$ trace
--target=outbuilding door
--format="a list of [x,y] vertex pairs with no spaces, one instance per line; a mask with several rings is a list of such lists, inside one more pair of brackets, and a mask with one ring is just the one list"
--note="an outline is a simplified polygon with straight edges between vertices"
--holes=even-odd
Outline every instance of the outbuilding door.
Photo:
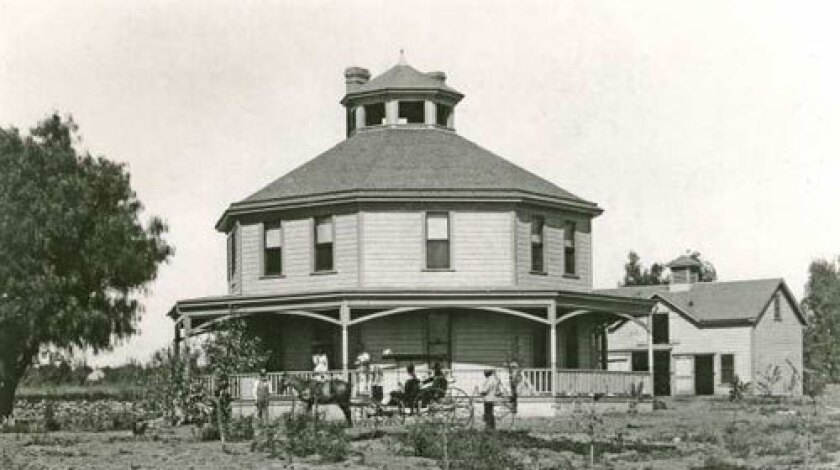
[[713,355],[710,354],[706,355],[695,355],[695,393],[698,395],[710,395],[714,394],[714,366]]

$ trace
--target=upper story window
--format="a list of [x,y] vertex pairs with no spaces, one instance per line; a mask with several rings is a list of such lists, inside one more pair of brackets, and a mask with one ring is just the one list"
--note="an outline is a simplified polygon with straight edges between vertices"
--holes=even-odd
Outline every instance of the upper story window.
[[264,275],[278,275],[282,274],[283,259],[282,242],[283,242],[281,222],[264,223]]
[[576,274],[576,223],[572,221],[567,221],[565,224],[564,237],[564,273],[567,274],[572,275]]
[[398,124],[423,124],[425,121],[425,105],[423,101],[400,101],[398,104]]
[[236,242],[237,235],[237,231],[235,226],[230,232],[227,239],[227,251],[228,267],[227,271],[228,277],[228,281],[232,279],[236,272],[236,268],[237,260],[236,254],[237,240]]
[[315,218],[314,241],[315,248],[314,265],[315,272],[322,271],[334,271],[333,253],[334,243],[334,225],[332,216],[325,217],[319,217]]
[[365,126],[373,126],[384,125],[386,116],[385,105],[384,103],[375,103],[364,106],[365,120]]
[[775,295],[773,300],[774,316],[774,320],[777,321],[782,321],[781,304],[780,299],[780,298],[779,294]]
[[426,215],[425,235],[426,233],[426,269],[450,269],[450,245],[449,214],[446,212],[429,212]]
[[533,216],[531,223],[531,271],[537,273],[541,273],[545,272],[544,259],[544,230],[545,220],[543,216]]
[[451,113],[452,115],[453,107],[451,106],[438,103],[436,113],[436,123],[438,126],[447,127],[449,126],[449,120]]
[[653,314],[653,344],[669,344],[669,318],[668,314],[663,314]]

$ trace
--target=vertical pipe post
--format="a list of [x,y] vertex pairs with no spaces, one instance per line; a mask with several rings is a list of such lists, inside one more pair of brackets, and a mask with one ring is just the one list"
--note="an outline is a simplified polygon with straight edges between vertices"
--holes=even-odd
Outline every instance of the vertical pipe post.
[[191,317],[185,314],[183,323],[184,349],[186,357],[185,368],[185,376],[187,384],[189,384],[191,380],[191,365],[190,356],[191,352],[189,343],[191,332]]
[[349,356],[348,333],[350,318],[350,308],[346,301],[341,303],[339,314],[341,326],[342,357],[342,373],[345,380],[349,380]]
[[547,318],[549,322],[550,354],[551,381],[550,386],[551,396],[554,397],[557,395],[558,370],[557,369],[557,335],[556,326],[557,314],[555,301],[552,300],[548,307]]

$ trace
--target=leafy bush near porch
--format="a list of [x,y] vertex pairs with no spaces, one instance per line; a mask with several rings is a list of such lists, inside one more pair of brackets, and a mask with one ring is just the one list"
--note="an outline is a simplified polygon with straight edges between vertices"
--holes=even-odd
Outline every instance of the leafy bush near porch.
[[288,455],[303,457],[318,455],[322,461],[331,462],[336,462],[344,460],[348,457],[350,450],[349,440],[345,434],[343,423],[336,423],[314,419],[312,415],[285,413],[280,421],[262,425],[258,424],[254,432],[254,440],[252,444],[252,450],[265,452],[274,457],[284,457]]
[[478,470],[489,469],[526,469],[523,463],[519,462],[509,454],[509,442],[501,432],[461,428],[442,422],[424,422],[408,426],[405,434],[400,437],[400,443],[416,456],[435,459],[441,462],[441,466],[453,469]]

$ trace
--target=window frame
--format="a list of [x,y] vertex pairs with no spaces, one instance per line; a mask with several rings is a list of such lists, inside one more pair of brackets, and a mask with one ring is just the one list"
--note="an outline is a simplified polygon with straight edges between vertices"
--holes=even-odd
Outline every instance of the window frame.
[[237,238],[238,224],[235,224],[227,236],[227,251],[228,249],[227,258],[228,263],[227,270],[227,278],[228,282],[232,282],[237,274],[236,264],[237,266]]
[[[731,385],[734,381],[736,376],[735,369],[735,353],[725,353],[720,355],[720,384],[727,384]],[[724,360],[725,356],[731,358],[731,363],[729,368],[724,367]]]
[[781,301],[779,293],[775,294],[772,302],[774,311],[774,321],[778,322],[782,322]]
[[576,242],[577,234],[577,221],[566,220],[564,224],[563,239],[563,272],[564,276],[570,276],[574,277],[578,275]]
[[[284,225],[282,220],[273,220],[271,221],[266,221],[262,223],[262,267],[261,271],[262,277],[284,277],[284,250],[285,240]],[[279,251],[280,255],[280,267],[278,272],[268,272],[269,262],[269,250]],[[280,247],[269,248],[267,242],[267,236],[269,229],[274,229],[274,228],[278,229],[280,233]]]
[[[653,345],[662,344],[670,344],[670,323],[669,325],[670,316],[666,313],[654,313],[651,318],[652,338]],[[663,338],[657,334],[657,323],[664,323],[665,325],[665,337]],[[662,334],[660,330],[659,335]]]
[[[545,260],[546,248],[545,230],[546,218],[543,214],[536,214],[531,217],[529,241],[531,260],[530,270],[532,274],[547,274],[547,268]],[[540,222],[540,234],[539,232],[540,241],[538,244],[534,242],[534,238],[535,234],[534,229],[536,222]],[[535,254],[536,254],[535,247],[537,244],[539,247],[539,266],[536,266],[535,261],[536,261]]]
[[[331,274],[336,272],[335,261],[335,247],[336,243],[335,228],[335,214],[320,216],[316,216],[312,218],[311,232],[312,240],[312,274]],[[332,240],[330,243],[331,247],[330,264],[330,269],[318,269],[318,238],[317,233],[319,220],[325,220],[325,219],[329,220],[331,225],[331,234]]]
[[[424,271],[453,271],[452,236],[452,220],[451,211],[440,210],[442,211],[425,211],[423,214],[423,245]],[[429,242],[443,241],[441,240],[429,240],[428,225],[429,217],[435,215],[445,215],[447,222],[447,229],[446,248],[447,262],[445,267],[430,267],[429,262]]]

